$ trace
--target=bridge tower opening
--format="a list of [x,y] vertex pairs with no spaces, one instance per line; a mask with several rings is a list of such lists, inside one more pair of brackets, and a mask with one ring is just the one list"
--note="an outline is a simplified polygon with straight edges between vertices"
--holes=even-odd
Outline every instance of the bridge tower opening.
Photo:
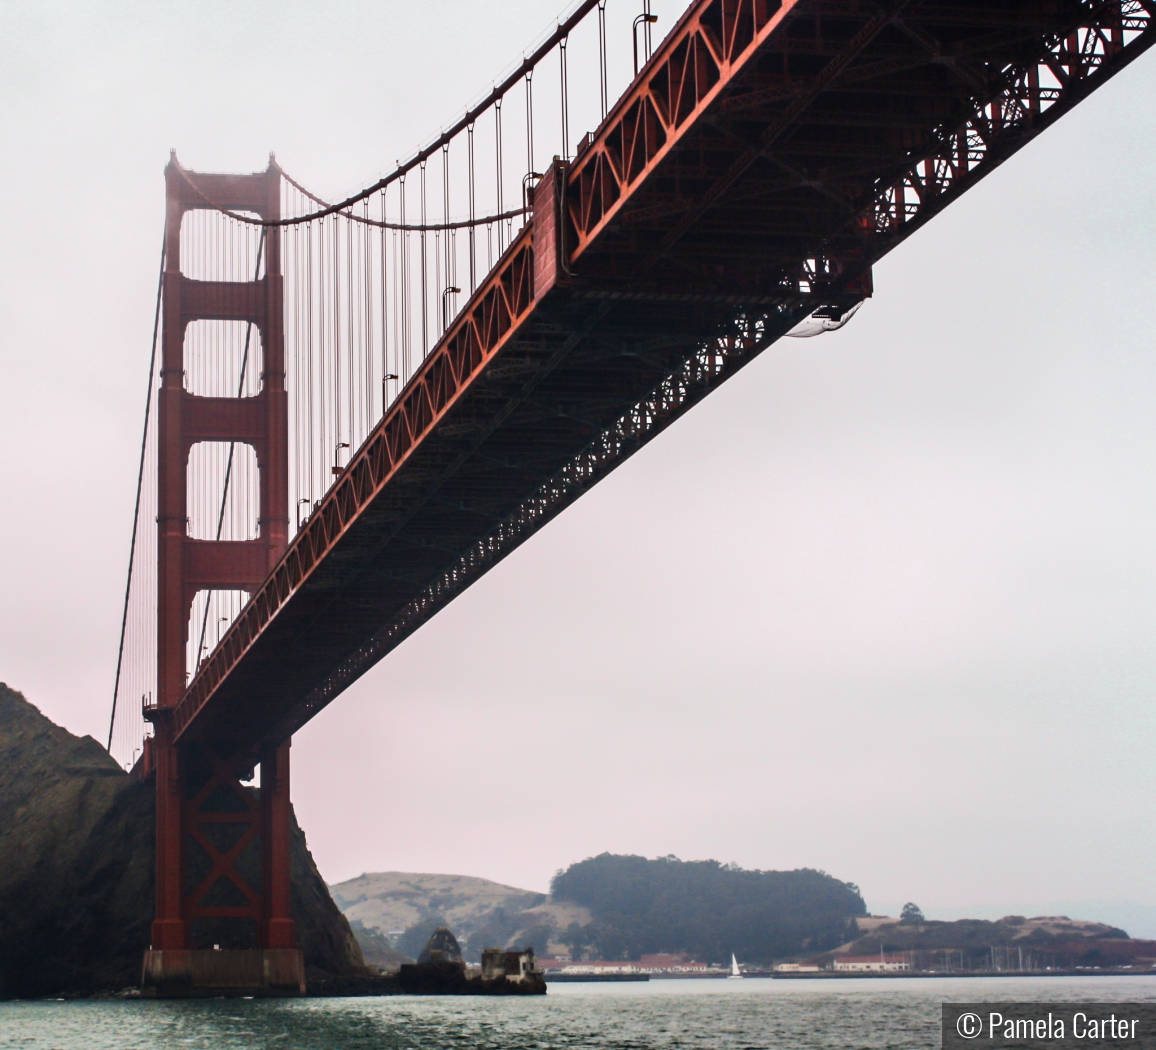
[[[157,695],[146,714],[155,725],[148,764],[156,774],[156,911],[143,972],[143,990],[152,995],[199,995],[236,991],[289,995],[304,992],[304,967],[290,906],[290,765],[288,740],[226,752],[219,741],[178,740],[174,712],[196,670],[187,656],[191,611],[198,592],[243,591],[253,595],[286,549],[288,537],[288,403],[285,379],[281,253],[278,233],[262,234],[253,273],[199,274],[191,257],[182,268],[182,228],[190,212],[195,220],[226,209],[276,221],[280,217],[281,171],[272,159],[265,172],[248,175],[199,174],[194,187],[174,158],[166,170],[166,219],[160,390],[158,400]],[[256,538],[196,538],[191,534],[188,465],[194,444],[225,441],[253,448],[259,476]],[[186,334],[191,324],[206,321],[243,323],[254,331],[261,347],[259,383],[243,382],[233,396],[211,396],[191,390],[186,378]],[[246,786],[260,765],[260,789]]]

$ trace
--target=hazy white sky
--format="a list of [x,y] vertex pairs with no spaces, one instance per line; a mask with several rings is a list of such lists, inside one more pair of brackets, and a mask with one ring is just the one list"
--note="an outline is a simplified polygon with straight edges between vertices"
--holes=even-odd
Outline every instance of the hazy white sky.
[[[869,903],[916,900],[927,910],[988,902],[1125,898],[1153,905],[1156,715],[1156,360],[1152,332],[1156,55],[1139,61],[877,267],[876,296],[841,333],[777,345],[489,574],[296,737],[294,801],[322,871],[331,882],[382,869],[462,872],[543,890],[555,869],[603,850],[715,858],[761,868],[818,867],[860,884]],[[170,146],[198,170],[259,170],[271,149],[288,170],[324,195],[355,189],[390,168],[488,84],[558,14],[553,2],[225,2],[7,3],[0,5],[0,676],[70,730],[105,737],[114,669]],[[655,3],[666,29],[680,5]]]

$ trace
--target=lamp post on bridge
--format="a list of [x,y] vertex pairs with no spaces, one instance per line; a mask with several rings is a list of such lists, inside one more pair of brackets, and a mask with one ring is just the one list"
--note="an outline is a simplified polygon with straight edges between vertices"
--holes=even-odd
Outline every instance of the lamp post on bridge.
[[648,60],[651,52],[650,37],[650,26],[658,21],[657,16],[649,13],[649,2],[647,1],[644,12],[635,18],[632,28],[632,35],[634,66],[634,73],[636,77],[640,70],[637,29],[641,24],[644,28],[644,46],[645,54],[644,61]]

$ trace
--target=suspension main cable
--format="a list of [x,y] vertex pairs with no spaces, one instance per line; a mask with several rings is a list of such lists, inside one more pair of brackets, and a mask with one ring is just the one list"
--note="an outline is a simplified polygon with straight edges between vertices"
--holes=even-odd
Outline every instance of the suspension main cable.
[[483,113],[498,102],[563,39],[598,5],[599,0],[583,0],[573,14],[557,27],[553,33],[500,84],[493,89],[478,105],[470,109],[453,125],[428,146],[420,150],[408,161],[397,166],[395,170],[372,185],[341,201],[306,215],[274,220],[260,218],[227,209],[219,205],[198,188],[187,172],[174,160],[177,170],[194,191],[212,208],[237,220],[251,225],[272,226],[287,226],[311,221],[345,210],[405,175],[409,171],[420,165],[474,122]]
[[[317,212],[290,220],[268,222],[239,215],[218,205],[198,187],[189,173],[178,165],[178,172],[186,182],[213,210],[233,219],[266,228],[302,224],[335,214],[350,221],[374,227],[411,232],[430,232],[461,229],[498,221],[509,220],[528,213],[531,209],[527,207],[515,209],[484,217],[440,223],[414,224],[392,223],[363,216],[347,211],[345,201],[338,205],[328,206]],[[281,169],[280,174],[286,181],[315,203],[326,204],[324,200],[304,187]],[[355,203],[366,198],[356,198]]]
[[163,288],[167,235],[162,240],[162,245],[148,377],[148,385],[134,508],[133,526],[130,543],[130,554],[121,627],[108,740],[106,750],[111,751],[123,658],[136,544],[138,533],[139,517],[153,389],[157,345]]
[[[450,222],[427,224],[416,224],[394,223],[382,220],[376,220],[344,210],[335,213],[341,217],[362,224],[379,228],[412,232],[437,232],[478,226],[490,222],[515,218],[531,211],[527,206],[499,214]],[[297,182],[282,169],[281,174],[282,178],[309,199],[318,204],[327,204],[324,200],[307,189]]]

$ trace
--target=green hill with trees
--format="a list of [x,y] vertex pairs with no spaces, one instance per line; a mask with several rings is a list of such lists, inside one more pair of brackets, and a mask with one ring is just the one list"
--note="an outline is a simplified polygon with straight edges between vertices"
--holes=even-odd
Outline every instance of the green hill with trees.
[[572,956],[628,959],[647,953],[686,953],[706,962],[727,962],[732,952],[745,962],[762,963],[799,953],[828,951],[858,936],[854,919],[867,913],[858,887],[816,870],[772,871],[748,870],[714,861],[683,861],[673,856],[655,859],[605,853],[573,865],[552,879],[551,898],[586,906],[593,919],[583,926],[573,922],[555,937],[570,948]]

